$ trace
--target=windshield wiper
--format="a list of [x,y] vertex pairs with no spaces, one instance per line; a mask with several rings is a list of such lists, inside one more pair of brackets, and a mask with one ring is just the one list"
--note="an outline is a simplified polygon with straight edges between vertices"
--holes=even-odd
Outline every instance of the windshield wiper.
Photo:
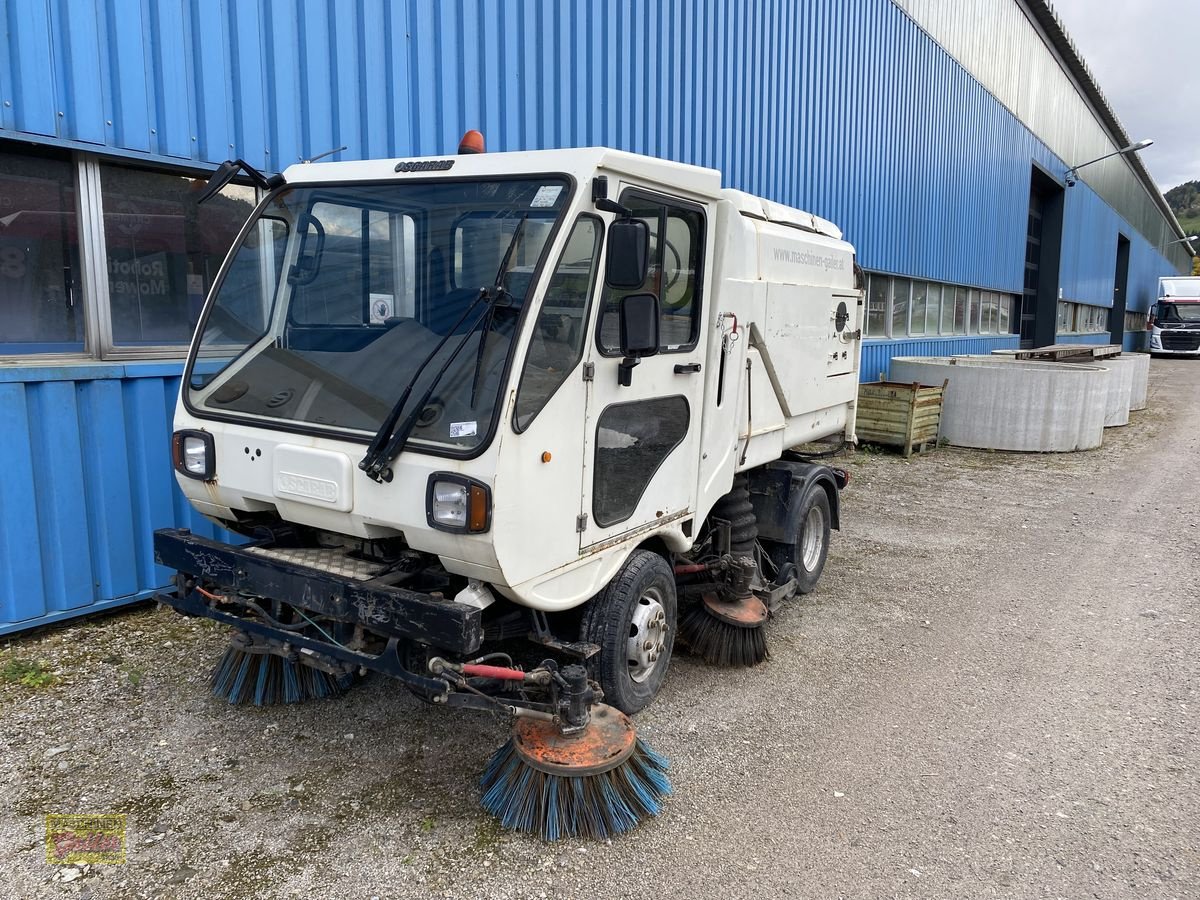
[[472,376],[470,406],[474,410],[477,400],[479,375],[487,342],[487,335],[491,332],[495,311],[504,297],[511,302],[503,305],[511,305],[512,294],[504,287],[504,279],[508,273],[511,260],[523,233],[528,217],[527,213],[521,216],[508,246],[499,266],[491,292],[491,299],[477,353],[474,370]]
[[[485,320],[489,320],[501,295],[485,288],[481,290],[452,329],[422,362],[414,376],[376,435],[358,467],[378,483],[391,482],[393,474],[389,464],[402,450],[433,393],[443,376]],[[485,307],[476,318],[430,381],[428,386],[398,429],[392,434],[392,429],[404,408],[421,373],[446,343],[449,337],[482,300]],[[479,339],[482,343],[487,335],[485,331]]]
[[[358,467],[378,483],[391,482],[393,474],[389,464],[402,450],[432,394],[447,370],[482,324],[487,323],[481,335],[472,384],[471,406],[476,403],[476,384],[488,335],[495,310],[506,296],[511,299],[511,294],[503,287],[503,281],[528,217],[525,213],[518,224],[498,270],[495,284],[490,288],[481,288],[476,297],[423,361],[375,435]],[[422,373],[471,313],[483,302],[484,307],[431,380],[427,388],[398,429],[396,425]]]
[[[388,413],[359,464],[359,468],[377,482],[390,481],[392,473],[388,465],[415,425],[416,419],[443,374],[460,352],[494,303],[486,290],[481,291],[463,311],[454,324],[422,361],[400,397]],[[477,317],[431,382],[421,401],[398,432],[392,434],[417,382],[427,366],[434,359],[471,313],[484,301],[487,301],[485,310]],[[397,443],[396,437],[403,438]]]

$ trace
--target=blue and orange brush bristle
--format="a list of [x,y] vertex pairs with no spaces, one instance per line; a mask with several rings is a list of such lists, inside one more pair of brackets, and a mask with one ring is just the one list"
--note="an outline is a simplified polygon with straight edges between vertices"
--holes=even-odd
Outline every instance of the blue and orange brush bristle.
[[497,817],[505,828],[537,834],[549,842],[566,837],[604,839],[627,832],[644,820],[660,813],[663,799],[671,794],[667,760],[636,737],[631,721],[622,712],[597,704],[589,724],[579,733],[563,735],[552,722],[518,717],[511,737],[492,757],[481,780],[483,807]]
[[297,703],[308,700],[339,697],[349,687],[353,676],[337,676],[271,653],[249,652],[232,642],[213,672],[211,686],[213,695],[232,704],[252,703],[257,706]]

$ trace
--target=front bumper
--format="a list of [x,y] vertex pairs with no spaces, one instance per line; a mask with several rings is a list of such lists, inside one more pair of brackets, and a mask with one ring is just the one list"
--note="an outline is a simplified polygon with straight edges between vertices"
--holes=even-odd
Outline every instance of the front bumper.
[[[482,610],[446,599],[369,580],[358,580],[326,570],[308,567],[253,552],[255,543],[236,547],[199,537],[184,529],[164,529],[154,532],[155,562],[197,580],[212,583],[227,593],[282,601],[313,615],[364,628],[388,640],[393,651],[399,642],[416,642],[457,654],[469,654],[478,650],[483,640]],[[176,593],[158,598],[185,614],[204,616],[268,637],[285,637],[295,645],[319,644],[226,611],[195,588],[186,588],[182,578]],[[362,662],[370,668],[382,668],[347,650],[321,645],[320,650],[349,662]]]
[[1185,356],[1200,356],[1200,329],[1165,330],[1151,335],[1149,349],[1151,353]]

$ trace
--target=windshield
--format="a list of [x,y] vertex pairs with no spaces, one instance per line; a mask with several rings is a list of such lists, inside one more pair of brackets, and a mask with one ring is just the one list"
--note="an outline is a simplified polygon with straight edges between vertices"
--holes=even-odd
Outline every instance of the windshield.
[[195,412],[274,420],[373,436],[407,390],[410,406],[429,393],[416,418],[410,441],[457,454],[477,448],[490,429],[516,326],[546,246],[568,200],[568,183],[562,175],[528,179],[302,187],[286,189],[266,203],[230,263],[205,318],[188,374],[187,398]]
[[1180,322],[1189,323],[1200,323],[1200,303],[1193,303],[1181,304],[1162,302],[1159,306],[1158,319],[1160,323]]

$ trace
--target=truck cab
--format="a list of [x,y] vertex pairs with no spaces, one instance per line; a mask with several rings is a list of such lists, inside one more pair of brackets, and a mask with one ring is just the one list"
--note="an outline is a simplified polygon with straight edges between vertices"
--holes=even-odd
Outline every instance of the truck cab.
[[1200,356],[1200,277],[1165,277],[1159,279],[1158,299],[1150,311],[1147,324],[1150,342],[1150,353],[1175,356]]

